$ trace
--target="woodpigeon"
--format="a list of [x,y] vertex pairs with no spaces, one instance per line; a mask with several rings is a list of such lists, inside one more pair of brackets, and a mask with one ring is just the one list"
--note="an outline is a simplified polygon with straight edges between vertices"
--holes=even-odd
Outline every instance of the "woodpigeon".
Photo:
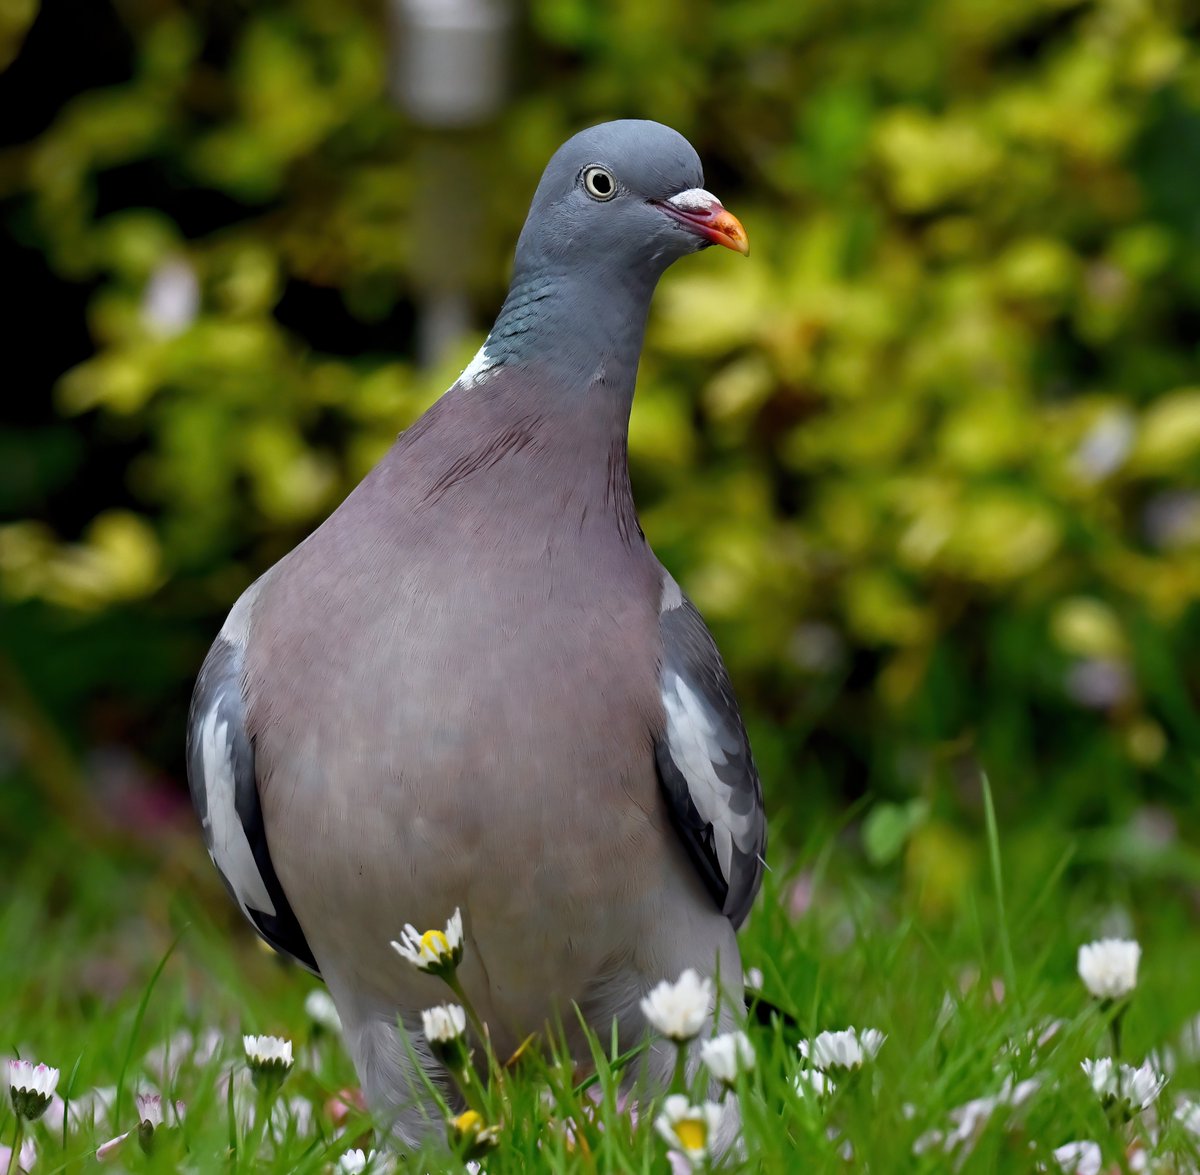
[[[586,1057],[574,1006],[607,1043],[615,1020],[622,1048],[645,1036],[640,1000],[654,984],[692,967],[717,982],[720,1026],[731,1027],[743,996],[736,932],[760,888],[766,840],[761,788],[728,674],[699,613],[652,552],[637,521],[627,467],[627,429],[648,308],[658,278],[674,260],[716,243],[746,254],[743,226],[705,189],[699,156],[679,133],[654,122],[625,119],[577,133],[548,162],[517,245],[512,283],[495,324],[471,364],[316,531],[251,585],[234,606],[199,673],[188,724],[188,779],[211,857],[237,903],[263,939],[325,978],[368,1101],[409,1144],[443,1129],[411,1059],[439,1074],[420,1030],[420,1012],[446,997],[439,981],[406,964],[388,945],[404,923],[436,928],[461,907],[466,950],[459,977],[501,1056],[548,1023],[560,1025],[578,1057]],[[673,1050],[650,1051],[651,1078],[669,1076]]]

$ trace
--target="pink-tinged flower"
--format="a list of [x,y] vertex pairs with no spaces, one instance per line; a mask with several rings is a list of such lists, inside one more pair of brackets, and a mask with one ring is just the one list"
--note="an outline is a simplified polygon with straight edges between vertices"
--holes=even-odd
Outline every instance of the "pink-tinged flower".
[[325,1112],[335,1127],[340,1128],[344,1127],[355,1114],[365,1115],[367,1111],[366,1102],[360,1090],[355,1089],[343,1088],[325,1102]]
[[164,1100],[160,1094],[148,1092],[136,1095],[135,1102],[138,1124],[136,1130],[127,1131],[103,1143],[97,1148],[96,1157],[101,1162],[114,1158],[122,1149],[127,1140],[136,1135],[142,1150],[148,1153],[152,1150],[156,1132],[180,1125],[186,1114],[185,1102]]
[[35,1120],[43,1115],[49,1106],[59,1078],[59,1070],[42,1064],[36,1064],[23,1060],[9,1060],[8,1067],[10,1093],[14,1110],[18,1117],[30,1121]]
[[792,881],[786,892],[785,900],[789,916],[795,921],[800,921],[808,914],[812,906],[815,890],[813,873],[806,870],[797,875]]
[[106,1128],[116,1097],[116,1087],[106,1086],[83,1092],[71,1098],[69,1105],[55,1092],[42,1121],[51,1134],[61,1134],[64,1123],[64,1116],[68,1116],[71,1127],[89,1127]]
[[98,1161],[105,1162],[112,1160],[117,1156],[131,1136],[132,1132],[127,1131],[104,1142],[97,1148],[95,1156]]
[[25,1138],[21,1145],[16,1167],[12,1166],[13,1159],[12,1148],[6,1145],[0,1145],[0,1171],[7,1172],[14,1170],[24,1172],[32,1172],[36,1163],[37,1157],[36,1145],[33,1139]]

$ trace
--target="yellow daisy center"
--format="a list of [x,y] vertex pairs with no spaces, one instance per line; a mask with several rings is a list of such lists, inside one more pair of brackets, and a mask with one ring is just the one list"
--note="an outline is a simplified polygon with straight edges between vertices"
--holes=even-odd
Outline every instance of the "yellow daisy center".
[[703,1151],[707,1144],[707,1128],[705,1123],[698,1119],[684,1119],[675,1123],[673,1129],[680,1143],[685,1150],[691,1152]]
[[421,953],[428,952],[438,958],[450,954],[450,946],[444,931],[435,929],[424,932],[420,938]]

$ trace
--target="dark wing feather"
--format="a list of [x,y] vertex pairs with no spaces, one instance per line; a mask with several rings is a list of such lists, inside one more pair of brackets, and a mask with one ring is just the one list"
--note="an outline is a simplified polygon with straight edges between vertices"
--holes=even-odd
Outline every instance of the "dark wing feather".
[[266,840],[256,779],[254,746],[245,726],[245,705],[241,687],[242,652],[238,645],[219,635],[204,662],[192,698],[188,724],[187,767],[191,798],[201,821],[209,853],[228,890],[261,937],[276,950],[290,956],[317,974],[317,964],[274,870]]
[[668,576],[660,622],[663,647],[659,681],[666,722],[655,744],[658,772],[672,818],[695,865],[718,906],[737,927],[744,921],[761,884],[766,844],[766,828],[761,787],[727,671],[699,613]]

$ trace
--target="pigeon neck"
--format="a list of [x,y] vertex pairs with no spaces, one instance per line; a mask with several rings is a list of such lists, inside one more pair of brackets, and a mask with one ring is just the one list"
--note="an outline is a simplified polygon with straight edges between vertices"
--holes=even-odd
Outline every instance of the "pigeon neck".
[[468,386],[483,386],[490,375],[502,369],[531,365],[548,375],[569,394],[583,394],[601,380],[609,395],[616,395],[631,403],[654,281],[643,281],[601,269],[595,273],[516,272],[498,318],[479,352],[458,381]]

